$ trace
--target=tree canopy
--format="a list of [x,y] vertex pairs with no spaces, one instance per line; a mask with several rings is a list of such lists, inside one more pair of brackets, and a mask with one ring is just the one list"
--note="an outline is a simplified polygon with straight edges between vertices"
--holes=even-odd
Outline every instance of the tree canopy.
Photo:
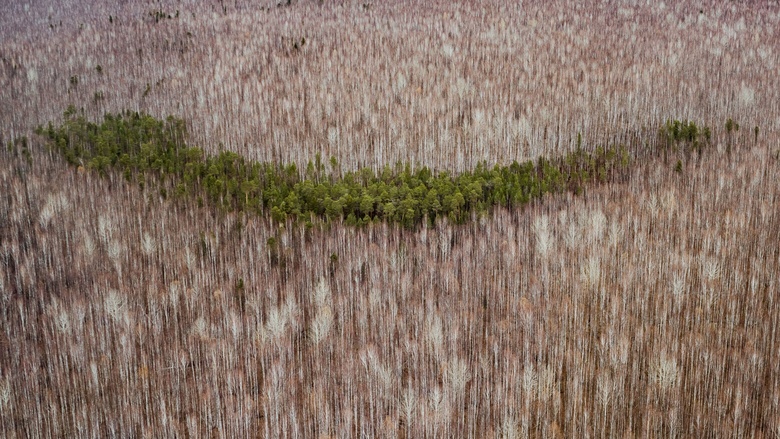
[[[206,199],[226,210],[270,214],[275,221],[283,222],[289,219],[305,221],[341,219],[349,224],[360,225],[376,221],[399,223],[411,229],[426,220],[432,225],[438,217],[446,217],[457,223],[465,222],[473,213],[484,213],[496,206],[521,206],[548,193],[567,191],[579,192],[589,183],[608,181],[616,175],[626,172],[630,159],[626,146],[615,145],[587,151],[581,147],[563,157],[491,166],[483,162],[472,170],[455,175],[443,170],[434,170],[424,167],[413,169],[407,164],[386,165],[379,173],[369,168],[337,173],[338,165],[332,158],[330,175],[319,154],[301,173],[294,164],[257,163],[228,150],[210,156],[201,149],[186,144],[186,126],[183,120],[170,116],[163,121],[137,111],[106,115],[101,123],[92,123],[71,107],[65,112],[62,124],[38,128],[37,132],[49,139],[51,145],[71,164],[90,168],[104,175],[112,170],[118,171],[129,181],[135,181],[143,187],[153,181],[173,189],[173,195],[182,199],[195,196],[200,200]],[[700,130],[693,124],[674,121],[665,126],[669,141],[698,142],[701,135],[708,137],[709,130]],[[168,194],[162,186],[160,194]]]

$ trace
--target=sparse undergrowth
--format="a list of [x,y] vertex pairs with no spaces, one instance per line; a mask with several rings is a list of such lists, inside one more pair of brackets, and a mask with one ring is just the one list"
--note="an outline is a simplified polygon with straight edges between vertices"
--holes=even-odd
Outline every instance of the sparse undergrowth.
[[[580,193],[586,185],[610,181],[627,175],[631,159],[626,145],[614,145],[587,151],[580,146],[564,157],[489,167],[483,162],[473,170],[456,175],[423,167],[415,170],[407,164],[386,165],[379,174],[368,168],[342,174],[334,157],[330,159],[329,172],[319,155],[301,174],[295,165],[253,162],[233,152],[223,151],[215,156],[207,155],[199,148],[186,145],[185,121],[169,116],[165,121],[135,112],[105,116],[101,124],[91,123],[71,107],[64,114],[64,122],[59,126],[40,127],[36,132],[48,138],[53,146],[72,165],[88,167],[104,175],[116,168],[129,181],[136,181],[143,189],[155,184],[161,196],[168,197],[170,190],[176,198],[197,197],[199,206],[207,199],[224,210],[264,213],[268,211],[276,222],[283,222],[290,218],[310,223],[316,218],[331,220],[340,218],[350,225],[362,225],[377,221],[397,222],[411,229],[426,220],[433,226],[437,217],[445,216],[459,224],[475,214],[482,214],[497,206],[520,206],[549,193],[568,191]],[[663,128],[666,149],[700,151],[710,140],[709,128],[698,128],[694,122],[673,121]]]

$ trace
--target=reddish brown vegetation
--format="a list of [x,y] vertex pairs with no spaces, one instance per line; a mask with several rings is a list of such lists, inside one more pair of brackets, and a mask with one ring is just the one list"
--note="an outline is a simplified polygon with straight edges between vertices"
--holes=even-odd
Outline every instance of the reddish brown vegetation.
[[[561,136],[574,136],[582,125],[586,139],[639,130],[669,116],[696,118],[713,127],[714,151],[680,165],[648,160],[625,183],[604,185],[579,197],[546,198],[524,210],[502,211],[458,227],[445,224],[415,232],[380,225],[361,230],[336,224],[320,232],[291,226],[280,231],[268,218],[227,216],[158,199],[113,175],[102,179],[89,170],[73,170],[33,141],[32,162],[3,150],[0,165],[0,436],[14,437],[774,437],[780,434],[780,358],[778,288],[780,227],[776,81],[765,80],[774,67],[777,11],[708,5],[704,24],[688,6],[635,8],[633,20],[595,8],[591,24],[569,20],[567,13],[584,16],[590,9],[567,11],[569,2],[530,4],[530,16],[507,16],[504,26],[523,26],[519,37],[532,55],[525,76],[498,75],[501,59],[481,45],[492,22],[500,34],[500,8],[478,21],[471,9],[436,2],[419,10],[406,6],[343,6],[298,4],[268,13],[277,35],[256,25],[257,11],[209,12],[210,4],[196,8],[196,19],[150,21],[140,3],[126,7],[139,17],[117,12],[123,31],[107,31],[109,7],[97,5],[86,23],[93,34],[78,34],[73,18],[52,36],[24,28],[35,21],[22,18],[3,35],[0,99],[0,129],[5,140],[57,115],[69,100],[81,105],[98,87],[107,91],[103,105],[113,111],[139,103],[160,115],[174,112],[190,119],[202,141],[225,143],[261,158],[307,159],[328,143],[326,122],[340,126],[341,163],[347,168],[361,161],[376,167],[399,157],[453,169],[567,147],[550,121],[561,119]],[[452,30],[425,27],[403,39],[366,38],[368,23],[423,25],[433,15],[463,26],[452,51],[470,46],[483,60],[450,62],[451,77],[473,64],[473,84],[496,81],[471,97],[471,104],[500,121],[506,114],[504,77],[529,86],[521,107],[529,125],[528,153],[500,134],[494,139],[453,127],[454,151],[433,137],[435,148],[423,148],[424,132],[454,120],[466,104],[430,104],[448,62],[433,60],[427,76],[410,73],[396,108],[427,107],[432,121],[416,113],[399,117],[396,127],[408,150],[390,142],[391,113],[379,113],[386,149],[362,154],[357,100],[370,95],[395,99],[389,90],[349,92],[351,85],[384,84],[373,76],[363,79],[362,60],[397,60],[435,52],[431,40]],[[304,83],[280,80],[298,65],[285,37],[298,36],[299,13],[307,26],[303,58],[324,69],[323,47],[330,49],[337,79],[330,85],[311,79],[320,88],[334,90],[333,118],[310,130],[289,114]],[[256,87],[245,70],[216,65],[241,59],[245,40],[263,40],[246,50],[265,49],[270,85]],[[186,74],[175,85],[155,87],[165,65],[211,67],[223,76]],[[543,42],[562,36],[578,23],[591,40],[576,52]],[[167,57],[161,44],[188,29],[198,38],[182,55]],[[615,38],[635,33],[645,51],[615,49]],[[583,83],[601,92],[582,95],[582,108],[568,93]],[[76,47],[63,73],[57,47]],[[748,128],[726,135],[723,124],[729,116]],[[345,38],[359,48],[355,59],[333,42]],[[566,60],[583,56],[584,80]],[[217,34],[231,50],[207,50]],[[101,64],[107,79],[92,79],[93,64]],[[142,64],[122,64],[143,47]],[[72,75],[81,77],[70,95],[64,94]],[[13,21],[23,6],[14,6],[3,22]],[[232,101],[243,92],[250,109]],[[748,127],[762,126],[757,140]],[[601,49],[618,50],[601,59]],[[141,99],[147,81],[153,90]]]

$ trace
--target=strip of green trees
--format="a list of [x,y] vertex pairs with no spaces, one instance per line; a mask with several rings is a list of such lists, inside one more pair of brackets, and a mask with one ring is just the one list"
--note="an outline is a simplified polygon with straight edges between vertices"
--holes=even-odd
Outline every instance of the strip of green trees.
[[[385,167],[378,173],[368,168],[340,174],[334,157],[327,166],[319,155],[301,171],[294,164],[260,163],[248,160],[234,152],[223,151],[216,155],[205,154],[203,150],[186,144],[186,127],[184,121],[170,116],[164,121],[136,112],[106,115],[101,123],[91,123],[72,106],[65,112],[62,124],[37,128],[36,133],[49,139],[50,145],[72,165],[89,168],[101,174],[119,170],[129,182],[135,182],[145,189],[156,189],[162,196],[196,200],[201,206],[206,200],[224,210],[263,213],[269,213],[275,221],[284,222],[289,218],[309,223],[318,218],[328,221],[340,218],[349,225],[362,225],[377,221],[395,222],[411,228],[428,221],[433,226],[437,217],[446,216],[450,221],[461,223],[496,206],[521,206],[548,193],[567,191],[581,192],[586,185],[626,176],[631,159],[627,148],[621,144],[587,151],[581,147],[563,157],[488,167],[482,162],[473,170],[455,175],[443,170],[434,171],[426,167],[415,169],[406,164]],[[700,129],[691,122],[673,121],[662,128],[669,148],[684,143],[699,148],[709,141],[709,128]]]

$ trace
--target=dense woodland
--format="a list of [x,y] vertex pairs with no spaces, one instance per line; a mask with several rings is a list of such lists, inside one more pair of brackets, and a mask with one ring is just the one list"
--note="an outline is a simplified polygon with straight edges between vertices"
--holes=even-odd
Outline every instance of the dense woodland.
[[[452,175],[446,171],[433,172],[427,167],[412,170],[408,164],[387,165],[378,176],[369,167],[353,172],[341,172],[335,158],[330,158],[330,173],[319,155],[300,174],[294,164],[257,163],[246,160],[234,152],[224,151],[215,156],[206,156],[200,148],[186,146],[184,121],[172,118],[162,121],[141,114],[107,115],[101,124],[89,123],[72,108],[66,112],[63,126],[38,127],[37,133],[49,137],[50,147],[61,153],[70,164],[89,168],[103,174],[116,167],[127,181],[136,181],[144,189],[147,174],[163,183],[159,193],[166,198],[169,186],[179,198],[193,192],[202,208],[206,196],[217,208],[262,213],[267,210],[276,221],[283,223],[289,215],[298,220],[318,217],[343,219],[347,225],[362,225],[375,221],[399,222],[411,229],[426,219],[432,226],[438,216],[445,216],[460,224],[473,213],[484,213],[493,206],[519,206],[543,195],[568,189],[579,192],[586,183],[606,181],[627,170],[630,155],[624,145],[587,152],[580,148],[565,157],[553,159],[540,158],[536,164],[530,161],[520,165],[515,161],[509,166],[479,164],[473,171]],[[686,134],[689,126],[686,121],[681,135],[678,120],[675,125],[670,122],[668,134],[673,141],[693,144],[701,141],[695,124],[691,123],[691,135]]]
[[[335,158],[331,157],[329,173],[319,154],[301,174],[294,164],[256,163],[230,151],[223,151],[215,156],[206,156],[201,148],[187,147],[185,121],[169,116],[165,122],[137,112],[106,116],[101,124],[90,123],[72,107],[65,112],[63,126],[38,127],[35,133],[49,138],[49,148],[58,151],[69,164],[93,170],[103,175],[114,169],[120,171],[126,180],[137,182],[142,190],[147,185],[147,175],[158,183],[160,196],[167,197],[170,189],[175,197],[196,196],[199,207],[203,207],[205,196],[217,209],[257,213],[269,212],[275,221],[283,224],[288,217],[304,221],[311,228],[313,218],[342,219],[346,225],[357,226],[383,221],[400,223],[411,229],[424,221],[433,227],[437,217],[443,216],[459,224],[475,214],[482,215],[495,206],[517,207],[548,194],[568,190],[581,194],[585,185],[625,179],[631,159],[627,145],[583,149],[580,135],[576,150],[562,157],[550,158],[540,157],[537,162],[513,163],[508,166],[478,164],[474,170],[452,175],[446,170],[435,172],[426,167],[412,170],[409,164],[386,165],[379,176],[370,168],[343,172]],[[638,159],[648,159],[656,155],[690,158],[692,153],[699,155],[709,146],[711,135],[710,127],[699,127],[692,121],[670,120],[660,129],[651,148],[647,142],[631,148]],[[730,118],[726,125],[729,132],[737,126]],[[15,141],[7,147],[15,148]]]
[[514,438],[772,438],[780,437],[780,90],[776,75],[780,42],[780,8],[770,2],[592,2],[306,1],[276,2],[63,0],[56,5],[11,2],[0,16],[0,437]]

